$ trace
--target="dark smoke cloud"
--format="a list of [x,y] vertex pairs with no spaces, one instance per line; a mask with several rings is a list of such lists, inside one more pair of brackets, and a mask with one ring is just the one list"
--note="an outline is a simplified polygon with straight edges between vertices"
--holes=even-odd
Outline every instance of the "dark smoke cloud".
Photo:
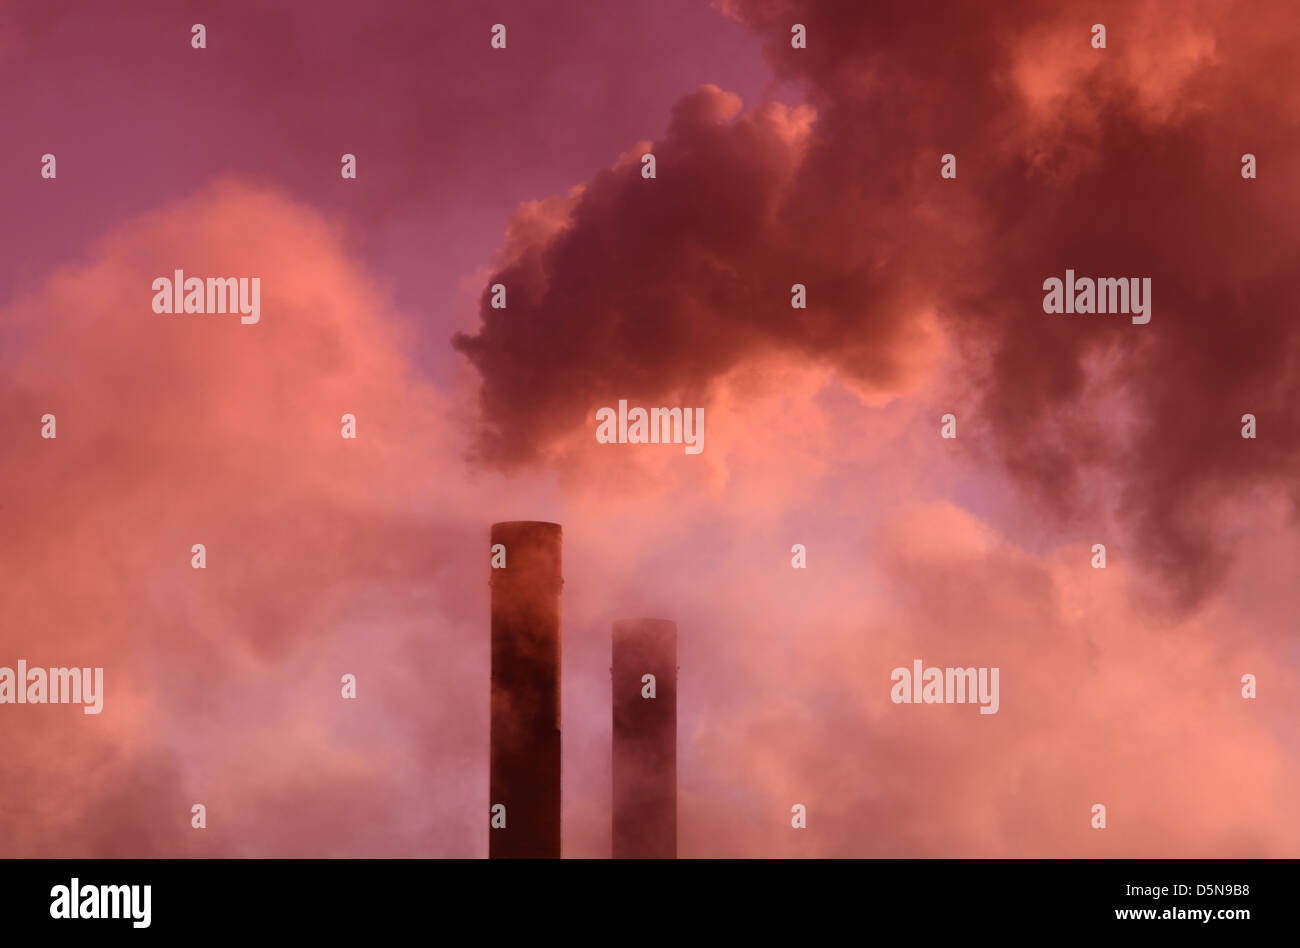
[[[1297,165],[1297,67],[1284,39],[1300,28],[1300,9],[1276,3],[1247,17],[1231,6],[1102,3],[1081,17],[1044,3],[814,4],[734,0],[722,7],[764,37],[776,75],[804,95],[816,118],[767,101],[737,116],[738,102],[707,86],[681,100],[664,141],[654,143],[659,178],[642,180],[637,153],[591,181],[549,233],[511,247],[510,262],[490,279],[510,287],[508,310],[482,309],[482,328],[454,342],[483,376],[483,459],[507,467],[539,459],[550,442],[580,426],[595,407],[618,398],[696,399],[722,373],[768,349],[828,364],[859,383],[891,390],[905,380],[919,312],[936,310],[967,365],[965,413],[978,416],[993,438],[984,453],[1015,475],[1028,497],[1065,523],[1093,515],[1089,481],[1103,480],[1105,497],[1143,540],[1138,556],[1165,577],[1184,606],[1213,585],[1232,549],[1212,536],[1210,516],[1220,498],[1279,483],[1296,499],[1300,331],[1295,324],[1300,191],[1285,170]],[[1070,268],[1083,275],[1151,277],[1153,318],[1145,327],[1119,317],[1048,318],[1042,311],[1042,280]],[[1260,159],[1260,179],[1242,180],[1239,161],[1246,151]],[[808,284],[808,311],[790,310],[790,285]],[[958,180],[940,180],[940,155],[958,156]],[[1260,419],[1257,441],[1238,437],[1245,411]],[[807,26],[809,49],[790,49],[792,23]],[[1092,23],[1108,27],[1108,49],[1090,47]]]

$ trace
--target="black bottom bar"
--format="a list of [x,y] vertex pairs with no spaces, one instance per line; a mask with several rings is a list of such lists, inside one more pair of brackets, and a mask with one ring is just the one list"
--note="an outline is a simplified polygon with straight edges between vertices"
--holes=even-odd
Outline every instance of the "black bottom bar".
[[[1291,928],[1300,861],[1142,860],[582,861],[300,860],[0,860],[0,910],[6,937],[22,931],[53,938],[146,938],[264,934],[326,938],[396,936],[418,924],[429,935],[445,934],[459,943],[481,935],[494,941],[513,932],[532,938],[582,934],[601,924],[633,942],[717,933],[818,943],[823,937],[867,942],[894,932],[910,945],[933,944],[934,935],[951,933],[982,943],[999,934],[1126,932],[1144,939],[1209,935],[1220,941]],[[81,909],[119,913],[119,918],[53,918],[50,910],[68,915],[75,877]],[[148,927],[142,927],[144,890],[113,889],[104,897],[102,886],[149,886]]]

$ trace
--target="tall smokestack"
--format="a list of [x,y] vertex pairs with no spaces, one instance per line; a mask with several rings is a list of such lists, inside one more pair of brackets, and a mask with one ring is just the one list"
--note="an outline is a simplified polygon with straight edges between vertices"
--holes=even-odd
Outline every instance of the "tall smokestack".
[[[559,858],[561,853],[560,779],[561,744],[560,721],[560,611],[562,530],[559,524],[543,522],[502,522],[491,527],[494,566],[491,571],[491,713],[490,792],[493,815],[489,832],[489,858]],[[505,805],[504,826],[500,825],[498,805]]]
[[677,858],[676,712],[677,667],[676,662],[676,623],[661,618],[615,621],[612,639],[612,771],[613,809],[612,858]]

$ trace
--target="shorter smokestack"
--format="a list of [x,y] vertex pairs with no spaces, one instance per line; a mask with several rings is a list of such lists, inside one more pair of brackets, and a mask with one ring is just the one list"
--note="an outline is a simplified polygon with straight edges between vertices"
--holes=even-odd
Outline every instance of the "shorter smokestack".
[[611,673],[613,722],[612,734],[613,858],[677,858],[676,710],[677,669],[676,660],[676,625],[673,621],[658,619],[619,620],[613,624]]

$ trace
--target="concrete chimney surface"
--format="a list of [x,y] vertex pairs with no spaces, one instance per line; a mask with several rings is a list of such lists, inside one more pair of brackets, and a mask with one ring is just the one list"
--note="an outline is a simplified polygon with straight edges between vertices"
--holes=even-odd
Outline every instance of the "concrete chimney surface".
[[[612,699],[612,774],[613,806],[612,858],[676,858],[676,789],[677,631],[675,622],[662,619],[619,620],[613,624],[611,681]],[[654,676],[654,698],[646,697],[649,691],[646,675]]]
[[562,528],[557,523],[516,521],[492,524],[491,543],[505,546],[505,568],[491,568],[491,682],[490,803],[506,805],[506,827],[489,829],[489,858],[560,858],[561,639],[560,614]]

